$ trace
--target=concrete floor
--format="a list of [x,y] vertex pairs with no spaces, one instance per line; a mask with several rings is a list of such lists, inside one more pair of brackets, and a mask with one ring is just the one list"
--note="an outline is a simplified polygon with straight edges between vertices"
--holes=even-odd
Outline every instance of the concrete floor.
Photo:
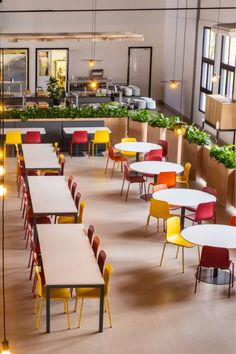
[[[109,328],[106,314],[103,334],[98,333],[98,300],[86,300],[80,329],[77,328],[78,313],[73,313],[74,299],[69,302],[72,325],[72,330],[67,330],[66,317],[63,313],[63,306],[59,301],[51,304],[51,334],[45,334],[45,306],[43,312],[40,330],[35,330],[36,320],[33,314],[34,300],[31,296],[31,283],[28,279],[29,271],[26,266],[29,252],[24,247],[22,218],[19,209],[20,201],[17,197],[15,179],[15,159],[8,158],[6,180],[8,192],[5,207],[6,259],[7,330],[12,354],[21,354],[25,353],[40,354],[58,353],[63,354],[173,354],[203,354],[208,353],[221,354],[236,354],[236,314],[235,287],[232,291],[231,298],[227,299],[227,286],[211,286],[202,282],[195,296],[194,291],[194,277],[197,261],[197,248],[186,250],[186,272],[181,274],[181,258],[175,259],[175,246],[167,246],[163,267],[159,266],[164,237],[163,233],[157,234],[155,220],[151,221],[148,237],[144,239],[144,228],[149,208],[149,204],[138,198],[138,186],[131,186],[128,204],[119,194],[123,175],[117,170],[113,179],[110,178],[110,170],[104,175],[105,157],[99,157],[92,159],[77,157],[71,159],[67,157],[66,166],[66,176],[73,175],[78,183],[78,189],[87,203],[85,213],[85,225],[94,224],[96,233],[102,238],[101,247],[107,252],[107,261],[111,263],[114,270],[111,282],[110,301],[113,320],[113,328]],[[229,215],[218,205],[217,216],[219,223],[228,223]],[[231,252],[232,257],[236,262],[236,252]]]

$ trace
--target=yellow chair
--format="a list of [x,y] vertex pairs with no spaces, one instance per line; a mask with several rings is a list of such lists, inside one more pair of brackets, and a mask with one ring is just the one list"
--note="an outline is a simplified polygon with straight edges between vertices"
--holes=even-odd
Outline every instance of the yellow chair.
[[150,201],[150,207],[149,214],[147,219],[145,232],[145,236],[147,235],[147,231],[150,219],[151,216],[157,218],[157,231],[159,231],[159,219],[163,219],[164,220],[163,227],[163,232],[165,229],[165,221],[169,218],[176,215],[172,214],[170,214],[170,210],[169,205],[166,201],[157,200],[153,198],[151,198]]
[[18,154],[19,154],[18,144],[19,145],[23,144],[22,143],[22,139],[20,131],[16,131],[18,130],[14,131],[10,131],[6,132],[6,137],[4,147],[4,156],[6,156],[6,145],[15,145],[17,155]]
[[[84,211],[86,204],[84,200],[83,199],[80,203],[79,209],[77,217],[77,223],[82,224],[83,222]],[[75,222],[75,220],[74,216],[60,216],[58,219],[58,223],[61,224],[71,224]]]
[[189,176],[191,165],[189,162],[187,162],[184,167],[184,170],[183,175],[179,176],[176,176],[176,182],[179,183],[186,184],[186,185],[188,189]]
[[108,146],[108,145],[110,142],[110,134],[108,130],[97,130],[96,132],[95,130],[94,138],[95,139],[91,140],[92,146],[92,156],[94,159],[94,146],[100,144],[105,144],[106,146],[106,151]]
[[[83,303],[85,298],[100,298],[100,290],[96,288],[76,288],[76,298],[75,307],[74,311],[76,312],[77,308],[78,300],[81,299],[80,312],[78,322],[78,328],[80,328],[81,319],[82,317]],[[105,284],[104,289],[104,305],[105,311],[107,308],[108,314],[110,327],[112,327],[112,320],[111,315],[110,306],[108,298],[109,290],[109,286],[111,275],[113,271],[112,267],[108,262],[105,266],[104,273],[104,280]]]
[[[164,244],[160,263],[160,267],[162,265],[165,249],[165,248],[168,243],[177,246],[177,249],[176,258],[178,258],[178,255],[179,247],[182,247],[182,271],[184,274],[184,248],[192,248],[196,246],[190,242],[186,241],[182,236],[180,232],[180,217],[176,216],[173,217],[169,218],[167,221],[167,227],[166,240]],[[198,256],[200,260],[200,251],[198,246]]]
[[[121,151],[121,153],[123,156],[130,157],[136,157],[136,153],[135,152]],[[121,142],[124,143],[132,142],[136,142],[138,140],[135,138],[122,138]]]
[[56,153],[57,149],[59,145],[59,143],[58,142],[54,142],[53,147],[54,152]]
[[[36,328],[39,329],[43,302],[46,301],[46,287],[42,285],[41,277],[39,271],[39,267],[35,265],[35,273],[37,281],[37,293],[36,300],[34,308],[34,314],[36,314],[39,301],[40,300],[38,315],[37,321]],[[68,323],[68,329],[70,329],[70,317],[69,313],[68,300],[70,297],[70,292],[68,288],[53,288],[51,289],[50,290],[50,300],[58,300],[63,301],[64,305],[64,310],[67,315]]]
[[[61,167],[61,168],[63,171],[60,171],[61,176],[62,175],[64,174],[64,168],[63,164],[65,161],[65,155],[61,153],[62,154],[59,154],[58,158],[58,162]],[[58,175],[58,171],[52,170],[44,170],[43,173],[43,175],[49,176],[50,175],[56,176]]]

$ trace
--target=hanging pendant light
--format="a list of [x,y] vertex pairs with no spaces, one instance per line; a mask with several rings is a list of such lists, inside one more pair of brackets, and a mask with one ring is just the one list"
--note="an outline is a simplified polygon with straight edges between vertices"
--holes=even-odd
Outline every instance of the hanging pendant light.
[[93,0],[93,4],[92,19],[92,31],[91,50],[91,54],[90,58],[86,59],[80,59],[87,62],[90,69],[91,69],[95,66],[98,61],[103,61],[100,59],[96,59],[96,21],[96,16],[97,0]]
[[[220,77],[219,75],[216,75],[216,73],[213,73],[212,79],[212,83],[217,83]],[[219,0],[218,13],[218,23],[219,25],[220,17],[220,12],[221,0]],[[217,48],[218,29],[219,28],[217,28],[215,40],[215,44]]]

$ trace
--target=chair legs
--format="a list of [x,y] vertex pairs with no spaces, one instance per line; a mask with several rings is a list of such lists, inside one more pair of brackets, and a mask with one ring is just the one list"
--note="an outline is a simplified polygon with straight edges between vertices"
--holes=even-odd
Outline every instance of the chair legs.
[[126,197],[125,201],[127,202],[129,190],[130,186],[130,182],[129,181],[126,195]]
[[160,266],[162,266],[163,259],[165,250],[167,243],[166,241],[164,244],[162,253],[160,262]]
[[[40,301],[37,320],[36,327],[36,329],[39,329],[40,325],[40,321],[41,317],[43,303],[45,300],[46,299],[41,299]],[[69,330],[71,326],[70,321],[69,309],[68,304],[68,300],[64,299],[63,300],[64,306],[64,310],[67,315],[68,327]],[[39,299],[38,295],[37,294],[36,301],[34,309],[34,313],[35,315],[37,311],[37,307]]]
[[149,213],[146,224],[144,237],[147,237],[147,231],[150,219],[150,215]]
[[184,273],[184,247],[182,247],[182,273]]

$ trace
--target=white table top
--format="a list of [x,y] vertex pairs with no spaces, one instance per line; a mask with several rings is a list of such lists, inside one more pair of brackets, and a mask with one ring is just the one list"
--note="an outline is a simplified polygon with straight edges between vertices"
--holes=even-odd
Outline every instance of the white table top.
[[77,215],[77,210],[66,181],[64,176],[29,176],[28,181],[32,204],[33,209],[33,213],[37,215]]
[[29,127],[19,127],[14,128],[4,128],[4,135],[7,132],[13,131],[17,131],[24,135],[25,134],[27,133],[25,132],[31,132],[38,131],[42,134],[46,134],[45,128]]
[[236,227],[232,226],[217,224],[203,224],[189,227],[181,231],[181,235],[188,241],[201,246],[207,245],[208,246],[219,247],[232,248],[236,248]]
[[58,158],[55,153],[52,145],[50,144],[22,144],[22,149],[24,157],[25,167],[27,169],[40,169],[38,170],[51,169],[60,170],[61,167],[58,161]]
[[160,145],[151,143],[141,142],[125,142],[123,143],[119,143],[114,146],[116,149],[125,151],[129,152],[144,153],[151,151],[149,150],[154,150],[158,149],[159,150],[163,148]]
[[179,205],[185,207],[197,207],[199,203],[214,202],[216,201],[216,197],[208,193],[199,190],[184,188],[171,188],[169,189],[161,190],[154,193],[153,194],[153,198],[156,199],[168,202],[171,205]]
[[94,134],[97,131],[105,130],[109,132],[110,134],[111,132],[111,130],[109,128],[105,127],[64,127],[63,130],[65,134],[72,134],[76,131],[87,131],[89,135],[90,134]]
[[183,166],[180,165],[180,164],[168,162],[160,161],[144,161],[140,162],[131,163],[130,168],[133,170],[137,172],[157,175],[161,172],[172,172],[181,173],[183,170]]
[[57,224],[45,225],[41,224],[37,225],[38,235],[41,251],[44,269],[46,285],[59,285],[68,286],[72,285],[76,286],[83,285],[103,285],[104,281],[99,269],[86,233],[84,225],[80,224]]

